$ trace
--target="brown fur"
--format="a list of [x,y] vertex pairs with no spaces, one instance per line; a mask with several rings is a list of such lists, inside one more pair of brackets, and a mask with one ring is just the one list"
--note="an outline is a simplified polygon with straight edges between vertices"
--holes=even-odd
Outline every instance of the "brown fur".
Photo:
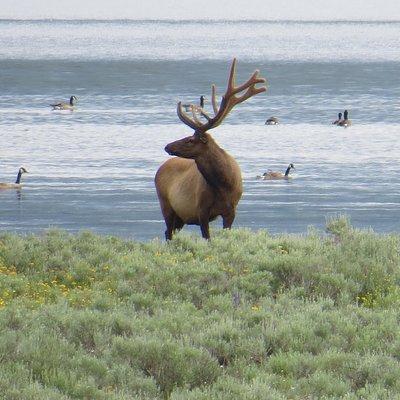
[[204,133],[201,139],[195,135],[173,142],[166,146],[166,150],[169,154],[179,156],[168,160],[158,170],[155,179],[155,183],[162,211],[167,227],[165,234],[167,240],[171,239],[174,231],[182,228],[184,224],[191,224],[200,225],[203,237],[209,240],[209,222],[222,215],[224,228],[230,228],[235,218],[236,207],[242,195],[242,181],[240,168],[235,159],[218,146],[209,133]]
[[256,87],[257,84],[266,83],[265,79],[258,76],[259,71],[255,71],[247,81],[241,85],[235,87],[236,58],[231,65],[227,88],[218,108],[216,97],[216,87],[212,84],[212,104],[214,112],[213,118],[202,108],[191,104],[186,107],[192,116],[185,113],[181,102],[178,103],[177,111],[179,119],[194,130],[194,134],[171,143],[165,147],[166,152],[177,157],[167,160],[158,170],[155,179],[155,183],[160,204],[167,228],[165,235],[167,241],[171,239],[174,231],[182,228],[184,224],[193,224],[200,225],[203,238],[209,239],[209,222],[222,215],[224,228],[230,228],[235,218],[236,208],[242,194],[242,181],[240,168],[236,161],[218,145],[207,131],[219,125],[234,106],[259,93],[266,91],[266,86]]

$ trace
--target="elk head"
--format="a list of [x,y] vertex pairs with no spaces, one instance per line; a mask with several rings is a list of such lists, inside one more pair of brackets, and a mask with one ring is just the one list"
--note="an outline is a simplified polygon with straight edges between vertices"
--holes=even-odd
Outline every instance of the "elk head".
[[[266,91],[266,86],[256,88],[256,84],[262,83],[266,83],[265,79],[258,76],[260,71],[256,70],[246,82],[239,86],[235,86],[236,63],[236,59],[234,59],[231,66],[228,82],[227,89],[218,108],[216,97],[216,86],[212,84],[212,96],[211,101],[214,113],[212,118],[203,108],[193,104],[189,105],[190,115],[184,111],[181,102],[178,103],[177,112],[179,119],[194,130],[194,134],[166,145],[165,150],[168,154],[186,158],[195,159],[206,150],[208,142],[213,139],[206,132],[211,129],[217,127],[222,122],[232,109],[236,105],[259,93]],[[238,96],[240,92],[245,92]]]
[[210,139],[213,140],[210,135],[206,133],[199,135],[195,133],[195,134],[176,141],[169,144],[165,147],[165,151],[172,156],[176,156],[184,158],[195,159],[206,151],[207,144]]

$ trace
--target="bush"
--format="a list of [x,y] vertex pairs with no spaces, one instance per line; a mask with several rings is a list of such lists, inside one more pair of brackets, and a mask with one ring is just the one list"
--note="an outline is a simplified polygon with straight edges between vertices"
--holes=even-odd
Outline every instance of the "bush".
[[391,399],[400,397],[399,370],[400,333],[398,328],[400,296],[400,235],[378,235],[372,232],[354,229],[345,216],[328,221],[326,233],[310,230],[307,235],[270,235],[264,231],[236,230],[215,232],[211,242],[181,232],[169,243],[154,241],[142,243],[95,235],[87,231],[75,236],[56,230],[37,235],[0,234],[0,399],[153,399],[330,399]]

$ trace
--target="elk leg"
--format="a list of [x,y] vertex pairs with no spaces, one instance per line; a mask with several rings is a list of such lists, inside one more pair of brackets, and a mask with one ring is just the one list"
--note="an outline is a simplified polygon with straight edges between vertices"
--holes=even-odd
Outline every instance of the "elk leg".
[[181,230],[184,225],[184,223],[182,219],[176,215],[175,220],[174,226],[174,230],[178,230],[177,231]]
[[202,236],[203,238],[208,240],[210,239],[209,228],[209,224],[208,222],[206,223],[201,223],[200,225]]
[[223,222],[223,228],[226,229],[230,229],[232,225],[235,218],[235,212],[233,211],[228,214],[222,216]]
[[165,232],[165,236],[166,240],[171,240],[174,232],[176,231],[174,230],[179,230],[183,227],[184,223],[181,218],[179,218],[177,214],[171,209],[169,213],[166,215],[164,217],[167,228]]
[[168,242],[168,240],[172,240],[172,237],[173,231],[172,227],[170,223],[166,222],[167,228],[165,232],[165,238]]
[[171,209],[169,209],[168,212],[163,212],[166,225],[167,228],[165,232],[165,239],[167,240],[171,240],[172,238],[173,232],[175,228],[175,222],[176,216],[175,212]]
[[202,235],[203,238],[208,240],[210,239],[209,228],[209,216],[208,214],[206,215],[200,215],[199,220],[200,227]]

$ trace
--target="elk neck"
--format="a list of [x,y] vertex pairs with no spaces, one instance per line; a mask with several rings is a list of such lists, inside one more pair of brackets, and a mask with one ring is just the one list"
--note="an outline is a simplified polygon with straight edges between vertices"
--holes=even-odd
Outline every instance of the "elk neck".
[[229,155],[212,140],[214,139],[210,139],[206,151],[196,158],[195,161],[198,169],[210,186],[217,191],[228,189],[234,186],[234,176],[233,178],[230,162]]

